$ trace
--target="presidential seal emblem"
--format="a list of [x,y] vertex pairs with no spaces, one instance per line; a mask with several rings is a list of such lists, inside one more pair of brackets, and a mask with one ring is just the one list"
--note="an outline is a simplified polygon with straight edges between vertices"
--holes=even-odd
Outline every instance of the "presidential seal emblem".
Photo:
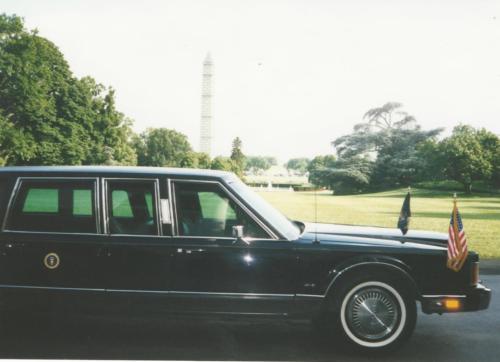
[[49,269],[55,269],[59,266],[60,262],[60,260],[59,256],[55,253],[50,253],[46,255],[44,259],[44,265]]

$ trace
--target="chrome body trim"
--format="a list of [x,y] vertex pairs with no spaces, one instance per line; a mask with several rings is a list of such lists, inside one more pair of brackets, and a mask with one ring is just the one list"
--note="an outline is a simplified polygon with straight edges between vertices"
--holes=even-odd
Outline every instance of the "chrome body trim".
[[425,294],[421,296],[423,297],[421,298],[466,298],[467,296],[462,294],[454,295],[456,294],[452,294],[446,295],[448,294],[439,295],[435,295]]
[[85,288],[63,287],[52,287],[42,286],[22,285],[18,285],[0,284],[0,288],[4,288],[9,289],[7,288],[20,289],[42,290],[74,291],[90,291],[103,292],[107,290],[100,288]]
[[105,183],[103,178],[99,178],[101,179],[99,181],[101,186],[100,201],[103,206],[101,211],[102,213],[102,218],[103,234],[108,235],[109,235],[108,224],[109,219],[108,221],[106,206],[105,208],[106,202]]
[[173,195],[171,182],[170,178],[167,177],[166,181],[167,193],[167,199],[169,200],[170,216],[171,219],[170,234],[169,236],[173,237],[175,235],[174,228],[176,227],[175,224],[174,211],[173,202]]
[[318,298],[322,299],[325,298],[325,295],[308,294],[296,294],[296,297],[311,298]]
[[230,312],[210,311],[205,311],[201,312],[195,312],[192,314],[197,315],[201,315],[234,316],[240,316],[247,317],[245,316],[258,317],[287,317],[291,314],[284,312],[278,312],[274,313],[270,312]]
[[156,216],[157,224],[157,231],[159,236],[163,236],[163,228],[161,223],[161,219],[160,212],[161,214],[160,205],[160,193],[159,182],[159,178],[156,178],[154,182],[155,195],[153,196],[153,200],[155,203]]
[[105,234],[99,233],[93,233],[73,232],[63,232],[33,231],[14,230],[6,229],[5,229],[1,232],[12,233],[30,234],[45,235],[49,235],[47,234],[54,235],[69,235],[67,236],[74,235],[95,236],[101,236]]
[[[177,239],[202,239],[210,241],[225,240],[230,240],[234,241],[236,239],[233,237],[229,237],[223,236],[217,237],[219,236],[193,236],[175,235],[176,240]],[[269,239],[255,238],[245,237],[245,241],[262,240],[266,241],[266,240],[270,241],[274,241],[277,239]]]
[[176,209],[177,209],[174,190],[174,185],[171,179],[169,177],[168,179],[168,184],[170,199],[170,201],[172,209],[172,215],[171,213],[172,221],[172,235],[176,237],[179,237],[177,215]]
[[[179,235],[177,208],[176,202],[175,183],[202,183],[215,184],[221,187],[221,188],[228,196],[235,203],[268,234],[271,237],[268,239],[257,239],[260,240],[280,240],[274,232],[266,225],[250,210],[239,200],[234,196],[230,189],[229,189],[222,183],[218,181],[184,179],[170,178],[168,179],[171,180],[171,199],[173,199],[174,210],[175,230],[174,236],[181,238],[194,238],[191,236],[187,236]],[[230,237],[202,236],[197,236],[198,238],[213,239],[235,239]]]
[[10,215],[10,211],[12,207],[13,201],[18,192],[19,187],[20,183],[20,177],[17,177],[16,181],[10,195],[6,210],[5,211],[4,218],[2,224],[2,231],[6,231],[6,227],[8,216]]
[[27,285],[18,285],[0,284],[0,288],[26,289],[39,290],[71,291],[90,291],[103,292],[126,293],[162,294],[167,295],[180,295],[193,296],[197,295],[204,296],[237,297],[250,298],[293,298],[295,294],[280,294],[258,293],[210,292],[175,291],[167,290],[164,291],[160,290],[116,289],[92,288],[55,287]]
[[115,289],[106,289],[107,292],[130,293],[142,293],[163,294],[178,295],[193,296],[197,295],[202,296],[212,296],[231,297],[258,298],[273,298],[277,297],[286,298],[293,298],[295,294],[277,294],[255,293],[245,293],[223,292],[205,292],[183,291],[173,291],[169,290],[167,291],[155,290]]
[[[16,182],[12,190],[7,206],[2,224],[2,232],[28,233],[33,234],[50,234],[73,235],[101,235],[101,222],[100,203],[99,196],[100,192],[99,181],[99,177],[51,177],[21,176],[16,178]],[[96,233],[70,232],[33,231],[15,230],[6,229],[8,219],[11,213],[13,205],[18,196],[19,190],[24,180],[28,181],[32,180],[39,181],[75,181],[93,181],[94,185],[93,189],[94,195],[94,206],[93,210],[95,219],[96,229]]]
[[410,277],[407,272],[403,269],[393,264],[387,262],[373,261],[368,261],[366,262],[362,262],[350,265],[343,269],[338,272],[330,282],[324,294],[325,298],[327,296],[332,286],[339,277],[347,271],[356,267],[364,265],[382,265],[391,267],[396,269],[402,272],[406,275]]

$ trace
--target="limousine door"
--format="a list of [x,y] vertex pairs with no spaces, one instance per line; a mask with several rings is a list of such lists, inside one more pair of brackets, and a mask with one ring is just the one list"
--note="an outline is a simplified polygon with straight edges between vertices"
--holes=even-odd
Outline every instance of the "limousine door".
[[[177,308],[188,311],[239,314],[287,315],[293,306],[295,271],[296,261],[291,243],[285,240],[275,240],[219,182],[191,182],[178,180],[173,182],[175,213],[175,237],[176,243],[172,291],[172,297],[178,299]],[[248,244],[242,239],[235,239],[232,235],[232,226],[243,225]]]
[[65,307],[74,308],[77,302],[89,307],[103,295],[105,284],[103,277],[105,270],[105,261],[103,257],[106,241],[104,236],[98,234],[100,229],[97,204],[98,196],[98,186],[97,179],[73,178],[31,178],[27,177],[18,179],[0,238],[2,272],[0,278],[3,294],[7,297],[15,298],[15,303],[36,303],[36,311],[48,306],[61,311]]
[[[106,230],[109,239],[108,270],[106,278],[106,286],[108,297],[115,310],[123,308],[147,311],[156,311],[168,309],[168,291],[171,284],[173,248],[169,225],[162,226],[160,219],[159,205],[160,195],[160,184],[158,179],[104,179],[104,186],[106,221]],[[166,196],[166,183],[161,193]]]

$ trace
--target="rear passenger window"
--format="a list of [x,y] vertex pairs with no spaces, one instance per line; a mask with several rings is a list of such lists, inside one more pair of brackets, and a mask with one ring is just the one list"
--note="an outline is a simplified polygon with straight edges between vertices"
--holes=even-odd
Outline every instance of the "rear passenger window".
[[23,213],[59,213],[59,194],[58,189],[37,188],[30,188],[27,193],[25,201],[22,208]]
[[158,235],[159,232],[157,219],[155,195],[155,181],[131,180],[109,180],[107,183],[108,212],[109,230],[111,234],[144,235]]
[[7,223],[7,229],[23,231],[58,232],[81,233],[97,233],[97,222],[95,210],[95,181],[69,180],[22,180],[14,199]]
[[112,203],[111,216],[114,217],[121,217],[132,218],[133,216],[132,209],[128,195],[127,191],[123,190],[113,190],[111,193],[111,199]]
[[73,215],[77,215],[88,216],[92,215],[93,209],[93,204],[92,202],[93,198],[92,191],[88,189],[73,189]]

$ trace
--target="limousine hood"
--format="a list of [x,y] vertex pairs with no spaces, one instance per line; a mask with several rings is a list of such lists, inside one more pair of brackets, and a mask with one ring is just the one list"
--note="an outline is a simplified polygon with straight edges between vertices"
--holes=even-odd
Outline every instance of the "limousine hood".
[[332,241],[331,236],[344,236],[356,238],[369,239],[376,243],[385,241],[385,244],[394,244],[395,242],[404,243],[409,243],[440,247],[446,247],[447,243],[447,235],[443,233],[425,231],[409,230],[407,234],[403,236],[399,229],[393,228],[374,227],[336,224],[310,223],[305,223],[305,228],[303,236],[308,236],[320,241]]

